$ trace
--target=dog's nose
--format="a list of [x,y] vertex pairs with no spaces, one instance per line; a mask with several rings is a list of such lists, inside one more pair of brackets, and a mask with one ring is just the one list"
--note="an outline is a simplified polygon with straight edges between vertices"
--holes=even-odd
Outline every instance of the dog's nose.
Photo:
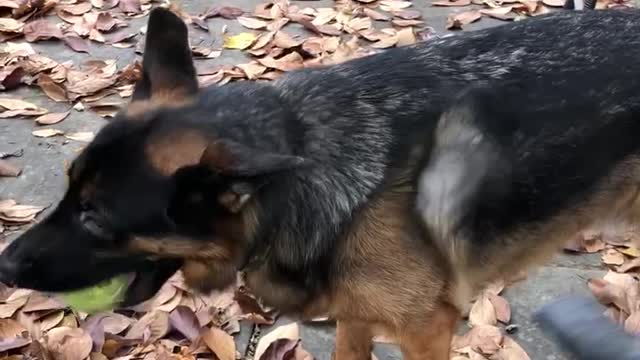
[[0,256],[0,282],[6,284],[4,285],[12,286],[14,285],[16,277],[18,273],[19,266],[17,262],[9,259],[5,256]]

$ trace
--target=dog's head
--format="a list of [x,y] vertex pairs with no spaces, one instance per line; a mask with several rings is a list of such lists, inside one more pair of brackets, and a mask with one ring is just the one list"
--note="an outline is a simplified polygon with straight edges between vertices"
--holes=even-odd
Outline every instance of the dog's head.
[[208,115],[194,110],[201,99],[189,45],[186,25],[169,10],[155,9],[150,16],[143,65],[143,76],[135,88],[132,103],[104,128],[74,161],[68,170],[69,184],[66,194],[53,212],[9,245],[0,256],[0,281],[16,286],[44,291],[61,292],[89,286],[119,274],[136,273],[135,279],[129,287],[125,303],[132,304],[150,298],[171,275],[184,265],[186,281],[202,287],[221,287],[233,281],[238,266],[245,260],[256,221],[255,193],[265,182],[269,174],[297,166],[302,160],[294,156],[265,153],[227,139],[215,138],[195,122],[185,118],[188,114]]

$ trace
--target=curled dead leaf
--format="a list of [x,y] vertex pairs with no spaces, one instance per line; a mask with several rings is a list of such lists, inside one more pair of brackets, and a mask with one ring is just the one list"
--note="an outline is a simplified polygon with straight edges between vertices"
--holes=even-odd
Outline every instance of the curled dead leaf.
[[23,31],[25,38],[28,42],[34,42],[34,41],[51,39],[52,38],[59,39],[63,38],[63,34],[59,27],[45,19],[37,20],[25,24]]
[[224,39],[224,48],[232,49],[236,49],[243,50],[248,48],[254,43],[256,39],[256,35],[249,33],[242,33],[232,36],[226,36]]
[[163,337],[169,332],[170,326],[168,313],[163,311],[159,311],[152,311],[146,314],[131,326],[125,337],[127,339],[140,339],[146,343],[152,343]]
[[60,102],[66,102],[68,101],[65,89],[61,86],[54,82],[52,78],[45,74],[41,73],[38,77],[37,84],[43,91],[48,97],[55,101]]
[[36,118],[35,121],[40,125],[50,125],[58,123],[62,121],[68,116],[70,112],[68,110],[67,112],[57,113],[49,113]]
[[237,20],[241,25],[247,28],[255,30],[265,29],[269,23],[266,21],[250,17],[238,16]]
[[471,0],[454,0],[450,1],[446,0],[442,0],[440,1],[436,1],[432,3],[432,6],[455,7],[458,6],[467,6],[471,4]]
[[621,253],[614,249],[609,249],[603,253],[601,257],[603,263],[607,264],[608,265],[621,265],[625,262],[625,258],[624,257]]
[[[2,159],[0,159],[0,177],[16,177],[20,175],[21,171],[21,169],[17,167],[17,166],[6,160]],[[0,304],[0,307],[2,307],[2,304]]]
[[508,302],[504,297],[490,293],[487,293],[487,297],[493,306],[495,310],[497,320],[505,324],[509,324],[511,317],[511,311],[510,306]]
[[486,293],[483,293],[473,305],[471,308],[469,315],[469,322],[470,326],[483,325],[496,325],[497,323],[496,311],[493,305],[489,299]]
[[216,355],[219,360],[235,360],[235,355],[236,349],[234,340],[231,336],[222,330],[214,327],[207,329],[202,329],[201,336],[204,342],[211,351]]
[[[9,199],[10,200],[0,200],[0,220],[2,220],[11,223],[28,223],[34,220],[38,213],[45,209],[44,207],[27,205],[22,205],[18,204],[14,201]],[[11,302],[10,298],[6,302]]]
[[88,357],[92,349],[92,341],[90,336],[83,330],[79,328],[62,327],[58,327],[48,331],[46,337],[47,347],[53,356],[55,360],[83,360]]
[[0,319],[0,353],[10,350],[20,348],[26,346],[32,341],[26,333],[26,329],[18,322],[12,319]]
[[273,342],[280,339],[286,339],[296,341],[300,340],[299,333],[299,328],[297,323],[291,323],[286,325],[280,326],[271,331],[263,336],[259,341],[256,347],[255,354],[255,359],[262,359],[262,356]]
[[474,11],[469,11],[458,13],[452,13],[447,17],[447,21],[446,28],[451,30],[455,30],[462,29],[466,25],[470,24],[481,19],[482,15],[481,11],[472,10]]
[[32,131],[32,135],[36,136],[37,137],[46,138],[65,134],[62,130],[51,128],[47,128],[45,129],[41,129]]

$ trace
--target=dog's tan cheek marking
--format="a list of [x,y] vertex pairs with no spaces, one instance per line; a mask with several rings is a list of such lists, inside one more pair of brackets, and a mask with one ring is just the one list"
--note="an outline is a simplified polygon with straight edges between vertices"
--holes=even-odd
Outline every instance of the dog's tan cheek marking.
[[170,176],[181,167],[198,164],[203,153],[208,143],[207,138],[202,134],[194,130],[195,131],[187,131],[177,134],[168,134],[155,139],[151,138],[145,149],[145,155],[151,166],[161,174],[166,176]]

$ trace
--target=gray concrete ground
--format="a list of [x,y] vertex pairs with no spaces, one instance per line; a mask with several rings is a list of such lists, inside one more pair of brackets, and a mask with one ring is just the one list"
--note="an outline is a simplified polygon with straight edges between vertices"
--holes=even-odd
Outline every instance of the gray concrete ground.
[[[67,142],[62,137],[36,138],[30,133],[36,127],[30,119],[0,119],[0,153],[24,149],[24,156],[12,160],[24,169],[20,178],[0,178],[0,198],[12,198],[22,203],[42,205],[54,204],[62,196],[65,185],[63,166],[64,161],[73,158],[82,145],[77,142]],[[530,319],[531,313],[544,304],[561,295],[572,293],[587,293],[586,279],[603,274],[598,256],[573,256],[561,254],[550,264],[530,274],[527,280],[506,290],[506,295],[512,306],[514,323],[520,328],[514,336],[534,360],[548,359],[553,360],[567,359],[558,350],[536,327]],[[92,44],[91,55],[77,53],[64,46],[61,42],[38,42],[33,44],[35,49],[60,62],[70,60],[77,64],[90,58],[117,59],[120,68],[132,62],[135,55],[132,49],[118,49],[109,46]],[[303,346],[320,360],[329,359],[333,346],[334,328],[329,325],[305,324],[302,329]],[[236,21],[229,21],[216,18],[208,21],[211,30],[209,35],[202,31],[191,31],[194,44],[202,43],[219,49],[222,45],[221,27],[227,23],[229,34],[245,31]],[[104,120],[89,111],[82,112],[72,111],[68,118],[53,127],[67,131],[95,131],[105,124]],[[445,34],[446,15],[459,9],[453,8],[437,8],[429,6],[430,0],[414,1],[414,8],[422,11],[426,24],[432,27],[440,34]],[[10,94],[42,106],[52,111],[67,111],[71,105],[51,102],[40,90],[23,87]],[[191,14],[196,14],[212,5],[231,5],[251,11],[260,0],[239,0],[223,3],[204,0],[182,1],[183,7]],[[219,58],[211,60],[198,60],[198,66],[206,66],[217,64],[234,64],[247,62],[242,52],[225,50]],[[379,359],[401,359],[395,346],[376,346],[375,352]],[[466,27],[466,31],[504,24],[484,17],[482,20]],[[291,1],[299,5],[316,7],[332,6],[332,0],[317,1]],[[131,22],[133,30],[143,26],[146,19],[138,19]],[[280,319],[279,324],[292,320]],[[242,338],[246,342],[246,327]]]

